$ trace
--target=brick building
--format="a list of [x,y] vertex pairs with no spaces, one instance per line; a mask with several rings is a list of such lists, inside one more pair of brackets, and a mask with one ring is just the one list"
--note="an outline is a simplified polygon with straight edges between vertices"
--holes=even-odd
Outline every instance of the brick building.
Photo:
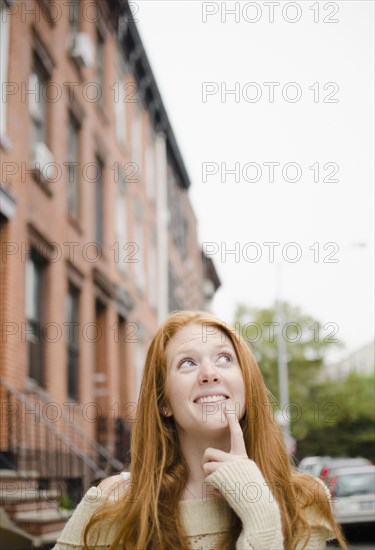
[[[1,297],[1,373],[3,406],[0,440],[1,467],[8,469],[19,483],[34,483],[35,491],[50,490],[53,481],[62,495],[76,501],[83,484],[119,468],[128,458],[129,440],[146,348],[158,325],[172,309],[206,309],[220,283],[212,262],[203,261],[196,231],[196,221],[188,194],[190,180],[128,3],[124,1],[88,0],[65,2],[1,0],[0,84],[2,89],[0,135],[1,173],[0,185]],[[51,519],[47,530],[12,501],[13,507],[2,501],[10,522],[31,533],[30,544],[52,543],[61,525],[54,523],[57,508],[45,512]]]

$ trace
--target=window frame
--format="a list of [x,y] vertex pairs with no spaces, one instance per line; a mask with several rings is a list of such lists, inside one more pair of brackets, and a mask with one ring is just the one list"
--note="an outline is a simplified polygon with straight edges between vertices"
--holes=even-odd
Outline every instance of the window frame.
[[[42,257],[38,255],[36,249],[33,248],[31,254],[26,263],[25,282],[25,298],[26,340],[28,343],[28,378],[41,387],[46,388],[45,363],[45,347],[43,339],[43,325],[45,314],[45,300],[43,292],[46,275],[46,269],[47,263]],[[31,313],[31,308],[36,308],[35,317]],[[35,301],[37,305],[31,306],[30,300]],[[32,344],[38,345],[32,350]],[[33,342],[32,335],[36,337]],[[35,360],[39,362],[35,366]],[[35,350],[37,358],[35,358]]]
[[[80,289],[69,281],[68,286],[68,291],[66,297],[66,320],[68,324],[67,327],[67,375],[66,379],[67,383],[67,395],[69,399],[79,402],[80,386],[79,380],[80,366],[79,324],[80,320]],[[72,316],[70,310],[69,299],[72,298]],[[70,362],[72,358],[74,362]],[[72,329],[70,326],[72,323]],[[73,338],[71,336],[73,332]]]
[[[80,217],[81,209],[81,196],[80,173],[79,169],[80,165],[80,152],[81,123],[70,109],[69,113],[68,132],[67,161],[66,165],[67,167],[67,206],[69,215],[73,220],[78,221]],[[70,200],[74,192],[74,200],[75,208],[72,208]],[[71,169],[73,169],[73,183],[71,180]],[[71,150],[72,145],[75,141],[74,151]]]
[[96,55],[95,78],[97,83],[100,89],[100,95],[97,104],[100,108],[104,109],[105,99],[105,36],[102,30],[98,26],[96,29]]
[[103,178],[105,162],[98,153],[95,158],[95,162],[97,169],[96,171],[95,184],[95,241],[102,251],[104,246],[104,176]]

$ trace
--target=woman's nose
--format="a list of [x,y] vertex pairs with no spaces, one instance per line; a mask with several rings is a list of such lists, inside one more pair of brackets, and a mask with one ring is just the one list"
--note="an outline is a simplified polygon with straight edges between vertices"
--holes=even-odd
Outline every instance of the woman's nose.
[[212,362],[209,361],[202,363],[201,368],[199,374],[199,383],[201,383],[220,382],[220,378],[215,368],[211,363]]

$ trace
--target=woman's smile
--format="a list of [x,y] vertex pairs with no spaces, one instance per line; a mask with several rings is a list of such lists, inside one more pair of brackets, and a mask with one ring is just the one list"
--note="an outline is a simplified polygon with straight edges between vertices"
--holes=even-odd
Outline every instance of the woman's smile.
[[227,401],[228,397],[224,395],[216,394],[218,395],[216,395],[201,397],[195,400],[194,401],[195,404],[200,404],[215,403]]

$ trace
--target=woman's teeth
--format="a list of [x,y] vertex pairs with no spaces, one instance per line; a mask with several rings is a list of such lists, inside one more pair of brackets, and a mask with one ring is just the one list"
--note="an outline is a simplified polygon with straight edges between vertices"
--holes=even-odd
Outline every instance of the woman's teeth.
[[215,402],[220,401],[226,399],[228,399],[227,396],[223,395],[215,395],[213,396],[202,397],[194,401],[198,404],[203,403]]

